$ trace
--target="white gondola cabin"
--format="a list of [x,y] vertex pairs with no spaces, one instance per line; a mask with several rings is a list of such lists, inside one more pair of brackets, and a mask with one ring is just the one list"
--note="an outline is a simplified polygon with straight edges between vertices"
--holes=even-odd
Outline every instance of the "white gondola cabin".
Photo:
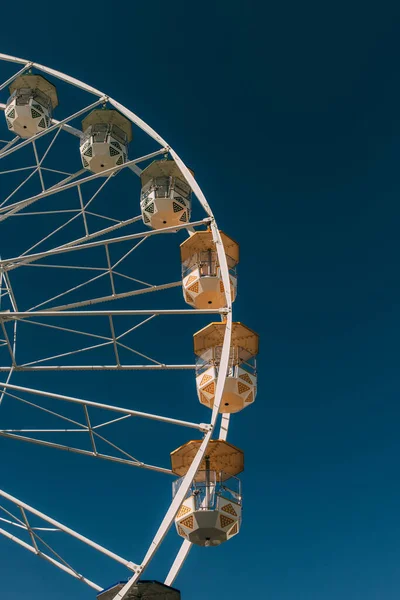
[[160,160],[152,162],[141,174],[141,210],[143,222],[148,226],[154,229],[161,229],[184,224],[189,222],[191,211],[191,188],[186,182],[181,172],[176,164],[174,160]]
[[[257,389],[257,381],[255,357],[258,353],[258,334],[240,323],[232,323],[232,333],[228,372],[225,383],[219,413],[236,413],[254,402]],[[196,384],[198,396],[201,403],[212,409],[214,405],[216,388],[226,324],[222,322],[216,322],[210,324],[194,335],[194,351],[197,357],[196,362]]]
[[83,135],[80,144],[80,151],[82,163],[85,169],[97,174],[107,170],[108,169],[122,165],[128,160],[128,145],[132,139],[132,127],[131,122],[116,110],[103,108],[93,110],[82,122]]
[[45,130],[50,126],[53,110],[58,104],[57,88],[41,75],[36,75],[28,73],[16,78],[9,87],[10,95],[5,108],[5,117],[8,128],[14,133],[22,138],[29,138]]
[[[244,456],[242,451],[223,440],[212,440],[208,447],[206,455],[187,495],[176,516],[175,521],[177,531],[180,536],[199,546],[217,546],[238,534],[241,526],[242,506],[241,484],[236,475],[244,469]],[[175,496],[202,442],[198,439],[187,443],[171,453],[172,472],[182,477],[173,483],[173,495]]]
[[[197,231],[181,244],[182,281],[184,298],[187,303],[196,308],[221,308],[226,306],[224,287],[215,244],[211,231]],[[231,298],[235,300],[237,288],[236,266],[239,261],[239,245],[231,238],[222,232],[220,232],[227,260],[229,271]]]

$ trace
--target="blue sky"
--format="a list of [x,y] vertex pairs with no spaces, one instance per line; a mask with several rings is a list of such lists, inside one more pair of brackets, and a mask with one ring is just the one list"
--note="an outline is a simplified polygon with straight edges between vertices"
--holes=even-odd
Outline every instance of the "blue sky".
[[[120,3],[112,13],[106,4],[38,7],[22,2],[17,26],[9,13],[2,29],[1,51],[45,63],[102,89],[141,116],[169,141],[194,171],[222,229],[240,242],[239,296],[234,306],[235,317],[260,333],[259,392],[255,405],[234,417],[229,439],[245,451],[243,529],[238,537],[217,549],[194,549],[176,584],[184,600],[225,599],[241,594],[277,600],[397,599],[400,586],[399,551],[399,410],[398,345],[400,284],[398,264],[400,97],[398,74],[400,10],[397,4],[383,1],[378,7],[356,2],[331,4],[286,2],[278,7],[244,2]],[[142,558],[170,499],[170,479],[165,476],[1,439],[1,487],[136,562]],[[191,372],[147,377],[128,374],[91,377],[19,376],[18,381],[103,402],[115,395],[118,404],[194,420],[208,417],[197,401]],[[92,590],[0,538],[1,591],[8,600],[54,600],[94,598]],[[168,466],[168,453],[191,436],[191,431],[135,422],[120,434],[150,461]],[[75,566],[105,586],[126,575],[126,571],[67,541],[66,550]],[[160,350],[191,361],[191,336],[195,327],[183,319],[173,334],[161,325],[139,341],[150,348],[156,334]],[[179,272],[179,256],[170,241],[168,262],[157,250],[141,256],[159,276]],[[163,579],[179,541],[172,531],[147,575]],[[20,238],[31,233],[18,220],[17,240],[9,228],[1,244],[1,256],[11,256]],[[34,299],[39,275],[34,272],[18,284]],[[129,212],[129,193],[125,189],[118,208]],[[174,307],[180,295],[172,294],[164,301]],[[44,22],[34,29],[31,10]],[[4,404],[5,422],[12,415]],[[137,212],[137,191],[131,194]]]

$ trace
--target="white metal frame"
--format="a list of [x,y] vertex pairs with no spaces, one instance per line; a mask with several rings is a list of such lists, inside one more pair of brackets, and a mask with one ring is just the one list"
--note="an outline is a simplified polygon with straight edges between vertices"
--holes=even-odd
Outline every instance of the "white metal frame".
[[[81,215],[85,224],[85,236],[46,251],[32,252],[44,239],[18,257],[0,260],[1,282],[0,299],[4,293],[9,299],[13,310],[0,313],[0,326],[4,339],[0,339],[0,344],[8,348],[11,361],[10,367],[0,366],[0,371],[7,372],[7,380],[0,385],[1,391],[0,403],[5,395],[32,405],[40,410],[51,411],[16,395],[17,392],[83,405],[85,423],[78,423],[58,413],[52,412],[71,424],[70,430],[85,432],[90,436],[92,452],[55,444],[22,435],[28,431],[2,430],[0,436],[72,451],[166,473],[171,473],[168,469],[147,465],[109,442],[125,458],[98,454],[96,447],[96,436],[102,437],[96,430],[118,420],[133,417],[153,419],[172,424],[198,429],[205,434],[197,454],[142,560],[137,564],[125,560],[19,500],[0,490],[0,496],[15,504],[20,510],[23,517],[22,522],[14,519],[11,525],[26,528],[32,540],[32,546],[1,528],[0,533],[97,590],[103,589],[85,578],[59,558],[54,559],[37,548],[35,530],[30,525],[25,511],[32,513],[61,531],[78,539],[123,564],[133,572],[133,576],[113,600],[122,600],[146,569],[167,534],[196,474],[217,425],[223,389],[228,367],[232,322],[232,304],[228,266],[220,233],[211,209],[195,178],[179,156],[162,137],[134,113],[104,93],[74,78],[43,65],[16,57],[0,54],[0,61],[7,61],[23,66],[17,72],[0,86],[0,90],[9,85],[18,75],[31,68],[63,81],[95,96],[96,100],[81,110],[59,121],[53,120],[51,127],[29,139],[21,141],[18,137],[5,142],[0,149],[0,161],[32,143],[35,161],[33,166],[20,168],[30,171],[28,178],[38,173],[43,191],[39,194],[10,204],[11,196],[0,206],[0,221],[16,217],[22,218],[30,213],[22,212],[43,198],[74,188],[78,190],[81,209],[74,212],[67,224]],[[86,175],[83,169],[71,174],[61,173],[67,176],[53,187],[45,189],[42,176],[43,161],[47,153],[40,159],[35,145],[38,138],[54,133],[49,149],[62,129],[80,138],[81,132],[69,124],[72,120],[104,102],[111,105],[160,145],[159,151],[135,159],[117,168],[108,170],[106,179],[94,196],[105,186],[112,175],[127,167],[137,174],[141,172],[138,164],[150,158],[168,152],[175,161],[207,215],[203,220],[160,231],[153,230],[117,237],[103,237],[140,219],[136,217],[123,221],[116,221],[100,231],[89,233],[85,221],[93,196],[85,205],[81,193],[82,185],[97,179],[99,175]],[[144,355],[121,342],[121,338],[159,315],[219,314],[226,322],[226,326],[213,410],[209,423],[192,423],[173,418],[145,413],[11,384],[11,374],[19,371],[46,370],[78,370],[85,367],[94,370],[134,370],[193,369],[195,365],[168,365]],[[90,310],[92,305],[121,297],[152,292],[182,284],[178,282],[155,285],[140,281],[141,288],[122,294],[115,294],[114,276],[127,276],[115,270],[129,253],[151,236],[172,233],[181,228],[186,228],[190,232],[204,223],[209,224],[216,246],[226,298],[226,307],[221,310],[196,310],[192,309],[124,311],[108,310]],[[9,274],[20,267],[57,268],[54,264],[46,265],[39,262],[43,259],[103,246],[108,262],[93,279],[109,276],[113,294],[89,300],[44,308],[40,305],[24,311],[19,311]],[[78,335],[99,338],[103,337],[90,332],[53,325],[54,319],[60,316],[83,317],[91,322],[99,317],[109,319],[111,335],[99,340],[97,345],[19,365],[16,356],[16,329],[23,323],[74,332]],[[79,365],[43,364],[55,359],[105,345],[113,346],[116,364],[83,366]],[[184,541],[165,580],[167,585],[172,585],[189,553],[191,547],[190,542]],[[112,265],[108,251],[109,245],[130,240],[139,240],[124,257]],[[116,336],[113,318],[132,315],[144,317],[144,321]],[[88,412],[98,407],[117,413],[116,418],[93,427]],[[143,365],[119,363],[118,347],[127,348],[147,361]],[[219,438],[227,438],[230,415],[222,415]],[[6,327],[11,321],[14,325],[11,339]],[[38,429],[28,433],[39,433]],[[69,211],[54,210],[61,213]],[[0,110],[6,107],[0,104]]]

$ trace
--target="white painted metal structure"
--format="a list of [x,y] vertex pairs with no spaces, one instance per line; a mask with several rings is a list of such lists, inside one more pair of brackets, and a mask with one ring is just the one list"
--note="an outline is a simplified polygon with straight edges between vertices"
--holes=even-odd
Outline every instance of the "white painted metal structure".
[[[163,473],[172,473],[169,469],[149,464],[136,458],[100,435],[99,429],[134,416],[198,430],[205,435],[196,456],[143,558],[134,562],[119,556],[4,491],[0,491],[0,496],[22,513],[18,517],[0,505],[9,517],[1,519],[13,532],[1,528],[0,533],[98,591],[104,589],[83,576],[58,555],[44,553],[38,546],[39,530],[63,532],[127,567],[133,576],[113,600],[122,600],[147,567],[165,538],[197,472],[218,424],[220,404],[228,367],[232,323],[230,278],[224,247],[211,209],[195,178],[179,156],[162,137],[134,113],[103,92],[58,71],[27,60],[0,54],[0,68],[4,61],[18,65],[15,71],[0,87],[4,94],[11,83],[29,68],[56,83],[60,79],[65,87],[72,86],[89,99],[70,114],[61,113],[63,90],[59,90],[60,106],[54,113],[50,127],[27,139],[16,137],[0,141],[0,223],[3,227],[0,238],[4,240],[4,226],[17,218],[51,221],[50,231],[39,230],[38,239],[8,258],[4,256],[6,249],[1,242],[0,279],[0,350],[7,352],[8,360],[0,362],[0,372],[4,373],[4,382],[0,386],[0,403],[9,398],[65,420],[68,432],[79,431],[89,435],[91,451],[36,437],[41,432],[62,431],[48,429],[0,430],[0,436]],[[13,377],[19,373],[58,371],[99,371],[194,370],[194,364],[167,364],[134,349],[123,339],[158,316],[165,319],[179,315],[208,315],[212,321],[216,314],[227,321],[213,409],[209,423],[198,423],[129,409],[16,384]],[[181,286],[181,281],[152,284],[122,273],[123,262],[148,239],[186,229],[189,235],[196,227],[210,226],[216,247],[226,299],[225,308],[215,310],[177,309],[121,309],[120,301]],[[128,199],[133,213],[122,219],[95,211],[92,204],[112,183],[115,176],[135,179],[153,158],[168,155],[175,161],[206,215],[189,223],[160,230],[132,231],[131,226],[140,226],[139,196]],[[99,174],[88,175],[81,167],[72,173],[62,170],[47,166],[46,161],[62,139],[76,142],[76,158],[79,165],[79,139],[82,135],[78,120],[105,103],[118,111],[148,136],[155,149]],[[25,351],[21,331],[30,325],[42,335],[49,330],[63,339],[67,334],[81,340],[85,335],[93,340],[93,345],[55,351],[53,355],[31,360],[19,360]],[[33,306],[25,306],[21,293],[25,279],[20,274],[47,270],[51,274],[52,270],[80,276],[67,289],[46,297]],[[109,292],[62,304],[64,297],[100,281],[110,286]],[[172,585],[192,547],[185,539],[165,580],[166,585]],[[112,361],[81,362],[82,356],[100,348],[110,348],[114,355]],[[60,413],[57,406],[82,405],[84,419],[79,422]],[[111,411],[110,420],[92,426],[91,415],[97,409]],[[7,176],[23,173],[27,178],[9,190],[1,185]],[[229,415],[222,415],[218,438],[227,439]],[[68,238],[69,225],[81,222],[84,235]],[[88,256],[103,251],[104,266],[92,266]],[[63,208],[63,199],[74,193],[79,208]],[[111,454],[98,452],[97,443],[100,439],[109,444]],[[31,526],[28,514],[42,520],[47,526],[40,528]],[[29,533],[31,544],[25,542],[14,532],[22,529]],[[133,289],[118,291],[119,280],[132,282]],[[125,248],[119,259],[113,262],[111,251],[116,247]],[[37,177],[40,188],[32,193],[23,194]],[[126,351],[141,363],[123,361],[121,351]],[[39,404],[43,398],[51,400],[52,410]],[[52,201],[52,209],[41,210],[42,201]],[[117,333],[116,322],[124,324]],[[133,142],[130,155],[136,153]],[[103,333],[106,322],[109,333]],[[50,186],[45,178],[53,178]],[[0,107],[3,111],[6,105],[3,101]],[[53,284],[49,276],[48,288]],[[101,321],[102,328],[95,329]]]

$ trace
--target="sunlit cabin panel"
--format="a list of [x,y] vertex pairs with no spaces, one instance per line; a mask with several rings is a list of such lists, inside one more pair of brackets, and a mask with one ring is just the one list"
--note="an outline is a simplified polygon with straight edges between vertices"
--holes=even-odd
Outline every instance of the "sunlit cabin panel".
[[189,222],[191,211],[191,188],[186,182],[181,172],[175,162],[171,160],[162,160],[151,163],[141,174],[141,181],[142,185],[141,194],[141,213],[144,224],[153,229],[161,229],[169,227],[178,226]]
[[10,95],[6,105],[5,112],[6,124],[10,131],[22,138],[29,138],[47,129],[51,124],[52,113],[54,108],[58,105],[58,100],[56,87],[40,75],[26,74],[16,78],[9,87]]
[[[181,244],[182,282],[184,299],[190,305],[198,309],[209,308],[221,308],[226,306],[226,300],[223,281],[216,248],[211,231],[197,231]],[[237,281],[236,266],[239,260],[239,245],[221,231],[221,236],[224,246],[229,272],[231,299],[235,301],[237,290]]]
[[[204,481],[194,481],[187,496],[177,514],[175,521],[176,528],[178,535],[199,546],[217,546],[238,534],[241,526],[242,504],[240,480],[236,477],[225,478],[222,483],[223,473],[210,470],[208,473],[204,471],[199,473],[204,477]],[[180,479],[175,482],[175,486],[178,490],[181,483]]]
[[[224,413],[233,413],[238,412],[253,403],[257,394],[256,356],[258,352],[258,335],[254,332],[240,323],[232,323],[232,336],[227,374],[223,391],[219,412]],[[196,384],[198,397],[201,403],[211,409],[214,407],[216,388],[222,353],[222,348],[225,331],[226,323],[212,323],[194,335],[194,342],[196,358]]]
[[[209,547],[217,546],[238,534],[240,529],[242,516],[242,503],[241,482],[236,475],[243,470],[244,462],[243,452],[234,446],[222,440],[212,440],[208,448],[206,455],[196,476],[175,518],[175,524],[178,535],[196,545]],[[171,454],[172,471],[184,475],[173,484],[173,496],[177,493],[183,481],[183,477],[189,468],[201,444],[201,440],[193,440],[182,446]]]
[[80,144],[80,151],[82,163],[85,169],[97,174],[122,165],[128,161],[128,145],[132,138],[132,129],[131,122],[117,111],[108,109],[96,109],[89,114],[82,122],[83,135]]

